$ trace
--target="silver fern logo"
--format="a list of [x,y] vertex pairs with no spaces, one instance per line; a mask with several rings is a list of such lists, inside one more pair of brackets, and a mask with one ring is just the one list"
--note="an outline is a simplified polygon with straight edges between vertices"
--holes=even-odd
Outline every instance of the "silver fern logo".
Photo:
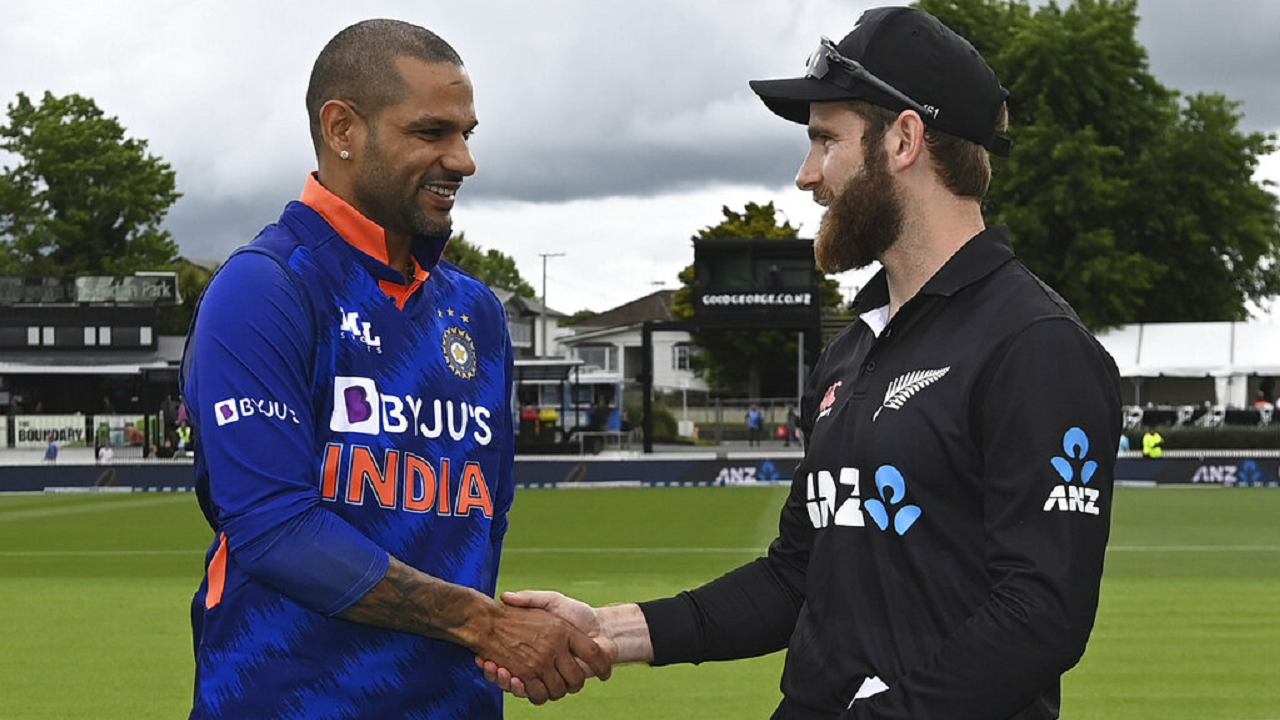
[[938,369],[912,371],[901,376],[892,381],[888,387],[883,403],[873,416],[873,422],[877,419],[880,413],[886,408],[898,410],[913,396],[922,389],[938,381],[949,372],[950,366]]

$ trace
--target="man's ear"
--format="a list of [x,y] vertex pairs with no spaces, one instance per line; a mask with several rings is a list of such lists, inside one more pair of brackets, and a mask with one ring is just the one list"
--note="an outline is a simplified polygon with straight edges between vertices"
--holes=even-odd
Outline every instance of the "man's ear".
[[350,155],[354,155],[363,142],[365,127],[362,119],[350,104],[341,100],[330,100],[323,105],[319,114],[323,144],[333,155],[340,156],[344,150]]
[[912,110],[906,110],[899,114],[885,135],[886,148],[890,166],[894,169],[900,171],[908,169],[917,162],[925,146],[925,125],[919,114]]

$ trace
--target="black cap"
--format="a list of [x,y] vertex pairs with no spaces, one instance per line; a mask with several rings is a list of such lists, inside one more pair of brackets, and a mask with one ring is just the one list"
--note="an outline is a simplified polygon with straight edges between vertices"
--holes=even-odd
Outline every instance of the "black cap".
[[994,127],[1001,107],[1008,96],[992,69],[969,42],[948,28],[931,14],[915,8],[889,7],[865,11],[851,32],[835,46],[840,55],[861,65],[868,72],[921,107],[917,108],[840,67],[820,78],[809,75],[800,78],[750,81],[751,87],[771,111],[795,123],[808,124],[810,102],[860,99],[894,111],[925,108],[920,114],[926,125],[984,146],[996,155],[1008,155],[1009,141],[995,133]]

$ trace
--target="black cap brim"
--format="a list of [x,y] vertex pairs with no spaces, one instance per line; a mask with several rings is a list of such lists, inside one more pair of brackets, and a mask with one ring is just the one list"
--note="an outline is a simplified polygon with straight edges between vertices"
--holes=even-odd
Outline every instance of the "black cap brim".
[[839,87],[831,83],[809,77],[797,78],[749,81],[749,85],[771,111],[783,118],[802,125],[807,125],[809,121],[810,103],[835,101],[868,97],[860,88],[849,89]]

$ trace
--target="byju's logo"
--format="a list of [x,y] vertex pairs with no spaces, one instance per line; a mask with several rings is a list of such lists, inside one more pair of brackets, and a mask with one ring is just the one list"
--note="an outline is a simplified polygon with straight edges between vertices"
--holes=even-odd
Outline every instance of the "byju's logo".
[[236,407],[237,403],[235,398],[229,398],[214,405],[215,417],[218,426],[222,426],[239,420],[239,414]]
[[372,332],[371,323],[367,321],[362,321],[358,312],[347,313],[341,306],[339,310],[341,320],[340,335],[344,337],[348,335],[359,340],[370,350],[376,350],[380,355],[381,351],[381,344],[380,337]]
[[372,435],[410,433],[417,437],[432,439],[442,437],[447,431],[449,438],[459,442],[470,434],[472,440],[483,447],[493,442],[494,434],[489,422],[495,414],[485,407],[451,399],[417,397],[411,394],[397,395],[380,393],[374,380],[368,377],[334,377],[332,413],[329,428],[335,432],[352,432]]
[[330,427],[332,431],[378,434],[380,430],[379,395],[374,381],[368,378],[352,377],[334,377],[334,404]]
[[[1099,510],[1096,503],[1100,493],[1097,489],[1085,487],[1096,473],[1099,464],[1095,461],[1086,459],[1090,445],[1086,433],[1078,427],[1072,427],[1063,436],[1063,449],[1066,457],[1056,456],[1050,459],[1051,464],[1064,483],[1054,486],[1043,507],[1044,511],[1058,511],[1077,512],[1098,516]],[[1078,466],[1080,485],[1073,484]]]
[[894,530],[899,536],[904,535],[922,515],[921,508],[912,504],[905,504],[892,510],[906,499],[906,483],[900,471],[891,465],[884,465],[877,470],[875,480],[879,498],[873,498],[866,501],[865,508],[875,524],[882,530],[887,530],[891,522]]

